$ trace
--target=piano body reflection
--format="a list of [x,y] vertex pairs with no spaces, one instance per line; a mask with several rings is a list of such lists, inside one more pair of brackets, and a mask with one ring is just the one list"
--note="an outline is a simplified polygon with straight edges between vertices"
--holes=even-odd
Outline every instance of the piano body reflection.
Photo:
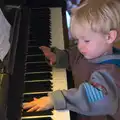
[[[11,33],[10,41],[11,45],[11,48],[8,54],[8,62],[7,67],[9,75],[9,82],[7,110],[7,114],[8,120],[44,120],[72,120],[70,116],[70,112],[66,110],[64,111],[49,110],[41,112],[36,112],[28,113],[24,111],[22,111],[22,103],[27,101],[31,101],[34,97],[39,97],[47,95],[50,92],[60,89],[67,89],[72,86],[70,86],[67,78],[70,74],[68,76],[68,72],[64,69],[60,69],[51,67],[47,62],[43,53],[38,47],[44,45],[50,47],[55,46],[61,49],[68,47],[67,26],[66,22],[65,9],[59,6],[55,7],[55,5],[51,6],[34,7],[23,5],[25,6],[14,6],[8,5],[6,10],[7,12],[6,16],[7,16],[12,26]],[[12,14],[13,17],[12,20],[10,19]]]

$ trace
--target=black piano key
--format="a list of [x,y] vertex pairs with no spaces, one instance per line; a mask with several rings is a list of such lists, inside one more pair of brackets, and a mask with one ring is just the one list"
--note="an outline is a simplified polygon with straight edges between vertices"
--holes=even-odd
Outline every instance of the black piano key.
[[[40,13],[38,14],[38,13],[31,16],[31,20],[35,20],[35,17],[38,21],[40,19],[41,21],[43,17],[43,21],[44,19],[46,21],[50,19],[50,15],[45,15]],[[46,22],[46,24],[47,24],[47,23]]]
[[31,18],[30,25],[30,37],[29,35],[30,39],[29,37],[30,40],[35,39],[38,41],[34,44],[36,44],[40,46],[44,45],[45,46],[50,46],[51,44],[50,40],[51,38],[51,33],[50,35],[51,27],[50,29],[51,24],[50,17],[50,12],[49,8],[47,11],[45,10],[47,12],[44,12],[44,9],[34,9],[31,11],[31,15],[30,20]]
[[33,116],[42,116],[47,115],[45,116],[49,115],[53,115],[52,111],[54,110],[51,109],[49,110],[42,111],[36,112],[25,112],[28,110],[23,110],[22,115],[22,117],[27,117],[30,116],[28,117]]
[[[48,27],[49,27],[50,21],[49,17],[37,17],[34,19],[35,18],[31,19],[31,25],[30,23],[31,27],[35,27],[41,29],[39,30],[43,30],[38,27],[39,26],[43,24],[41,23],[47,23],[43,26]],[[33,22],[36,22],[40,24],[36,24]]]
[[49,72],[47,71],[51,72],[53,70],[51,68],[47,66],[43,66],[43,67],[31,69],[30,67],[28,70],[28,68],[24,71],[27,72],[43,72],[41,71]]
[[[39,14],[33,14],[35,15],[31,16],[31,20],[35,20],[35,17],[38,21],[40,19],[41,20],[45,20],[46,21],[50,19],[50,16],[49,15]],[[48,24],[47,22],[46,24]]]
[[[44,20],[48,18],[43,18],[45,19],[41,18],[37,19],[38,18],[31,20],[31,27],[33,32],[35,33],[34,29],[36,29],[37,34],[38,32],[42,31],[40,32],[44,32],[47,31],[47,33],[50,29],[50,24],[51,26],[50,21],[51,20]],[[38,27],[42,26],[43,28],[42,29]],[[35,24],[36,21],[38,24]],[[45,23],[45,25],[42,24]],[[37,30],[39,30],[41,31],[37,31]]]
[[28,46],[38,46],[38,47],[40,46],[36,43],[38,42],[34,40],[28,40]]
[[[36,43],[38,47],[43,46],[45,46],[50,47],[51,45],[51,40],[50,42],[51,37],[49,36],[43,37],[42,35],[41,37],[37,36],[34,38],[29,37],[29,40],[37,39],[37,42]],[[46,41],[39,41],[39,39],[44,40]],[[33,47],[34,47],[34,46],[33,45]]]
[[32,56],[26,56],[26,62],[36,62],[45,61],[46,60],[44,55],[34,55]]
[[[51,24],[45,22],[50,22],[47,20],[48,21],[38,19],[39,24],[37,25],[36,25],[33,23],[38,21],[34,20],[33,20],[30,27],[32,35],[34,32],[34,35],[36,35],[34,30],[36,30],[36,31],[38,33],[41,32],[46,32],[44,31],[48,32],[50,32],[48,31],[52,28],[50,28]],[[42,28],[41,29],[38,27],[42,26]],[[43,23],[46,23],[44,26]],[[38,30],[39,30],[41,31],[37,31]]]
[[52,70],[51,66],[49,65],[48,64],[48,63],[43,62],[45,63],[40,62],[38,63],[29,63],[25,65],[25,72],[40,72],[45,71],[43,72],[47,71],[46,72],[48,71],[51,72]]
[[34,12],[37,13],[39,12],[42,13],[40,12],[45,13],[50,13],[50,9],[48,8],[37,8],[39,9],[34,8],[36,9],[32,8],[31,10],[33,14]]
[[[40,25],[42,21],[42,24],[44,22],[45,23],[46,22],[45,26],[51,23],[50,22],[49,19],[50,21],[50,16],[46,16],[40,15],[42,16],[38,15],[40,16],[37,15],[35,17],[34,15],[31,19],[31,24],[35,25],[34,24],[36,23],[32,23],[36,20],[36,22],[37,22],[41,21],[40,23]],[[37,26],[37,25],[36,24],[36,26]]]
[[21,120],[54,120],[50,117],[43,117],[39,118],[35,118],[23,119]]
[[50,47],[51,43],[49,42],[38,42],[39,46],[45,46]]
[[[34,36],[37,37],[34,39],[37,39],[37,43],[45,43],[49,43],[50,38],[51,38],[49,34],[50,33],[42,33],[44,32],[40,33],[40,32],[38,33],[42,35],[38,35]],[[41,40],[42,41],[39,40],[40,38]],[[34,38],[29,38],[32,39]],[[36,34],[37,34],[37,33],[36,32]],[[47,35],[46,36],[46,34],[47,34]],[[38,45],[39,45],[40,44],[38,44]]]
[[[51,67],[47,62],[43,61],[36,62],[32,61],[34,62],[28,63],[26,61],[26,63],[25,67],[29,69],[30,68],[39,67],[37,68],[42,67],[46,66]],[[45,60],[46,60],[46,59],[45,58]]]
[[[31,26],[32,30],[31,33],[32,32],[33,35],[37,35],[35,32],[35,31],[33,31],[35,29],[36,29],[36,32],[39,33],[39,35],[42,35],[40,33],[45,33],[46,31],[46,37],[48,32],[49,34],[50,30],[50,26],[48,27],[46,27],[41,24],[41,28],[42,26],[43,28],[39,30],[40,25],[38,26]],[[37,31],[38,30],[40,31]],[[45,37],[45,36],[44,35],[44,37]]]
[[[36,22],[38,22],[39,23],[39,20],[40,20],[44,22],[44,21],[47,21],[50,20],[50,15],[45,15],[44,13],[42,14],[40,13],[33,14],[31,15],[31,20],[34,25],[35,23],[33,23],[33,21],[35,21],[36,20]],[[50,22],[46,22],[46,24],[49,24]],[[37,23],[36,25],[38,25]],[[45,20],[43,21],[43,20]],[[41,23],[40,23],[41,24]]]
[[24,92],[27,93],[35,92],[39,92],[52,91],[52,83],[49,81],[44,81],[40,82],[25,82],[25,87]]
[[[39,46],[36,42],[36,34],[34,34],[34,31],[33,33],[31,29],[33,28],[29,29],[30,33],[29,34],[29,40],[27,41],[34,41],[37,45],[35,46]],[[29,45],[29,44],[28,43],[28,45]],[[33,43],[33,45],[34,45],[34,44]]]
[[47,96],[47,93],[41,93],[39,94],[25,94],[23,97],[23,102],[29,102],[33,100],[33,98],[40,98],[44,96]]
[[40,48],[38,47],[34,46],[36,47],[28,47],[27,54],[29,55],[42,54],[43,54],[42,50],[38,49]]
[[25,74],[24,80],[25,79],[24,81],[28,81],[41,80],[51,80],[52,78],[52,77],[51,73],[47,72],[48,73],[39,73],[29,74]]

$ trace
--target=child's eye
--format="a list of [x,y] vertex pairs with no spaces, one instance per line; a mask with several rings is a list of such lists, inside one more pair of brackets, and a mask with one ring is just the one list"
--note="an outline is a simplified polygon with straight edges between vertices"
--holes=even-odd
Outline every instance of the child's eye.
[[87,40],[84,40],[84,42],[89,43],[91,41]]

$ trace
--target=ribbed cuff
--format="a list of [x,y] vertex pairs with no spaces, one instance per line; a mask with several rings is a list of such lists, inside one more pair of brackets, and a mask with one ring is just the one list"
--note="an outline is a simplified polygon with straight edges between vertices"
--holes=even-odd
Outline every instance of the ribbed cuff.
[[49,97],[51,97],[54,107],[54,109],[58,110],[62,110],[66,108],[66,102],[62,93],[60,90],[58,90],[54,92],[48,94]]

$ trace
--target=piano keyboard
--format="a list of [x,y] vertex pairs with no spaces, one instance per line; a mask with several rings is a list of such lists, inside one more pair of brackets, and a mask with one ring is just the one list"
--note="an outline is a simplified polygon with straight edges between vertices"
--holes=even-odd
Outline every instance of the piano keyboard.
[[[60,89],[63,90],[63,89],[67,89],[67,83],[66,70],[64,69],[60,69],[51,67],[46,60],[44,55],[42,51],[39,48],[39,46],[45,45],[49,47],[56,46],[57,48],[64,49],[64,44],[62,18],[62,13],[61,8],[40,8],[38,9],[30,9],[29,34],[27,45],[25,65],[24,80],[24,86],[25,88],[23,96],[23,102],[31,101],[34,97],[38,98],[44,96],[45,96],[50,92]],[[28,113],[25,111],[22,112],[22,116],[22,120],[28,119],[26,120],[70,120],[70,115],[68,110],[54,110],[52,109],[50,110],[38,112],[34,112]]]

